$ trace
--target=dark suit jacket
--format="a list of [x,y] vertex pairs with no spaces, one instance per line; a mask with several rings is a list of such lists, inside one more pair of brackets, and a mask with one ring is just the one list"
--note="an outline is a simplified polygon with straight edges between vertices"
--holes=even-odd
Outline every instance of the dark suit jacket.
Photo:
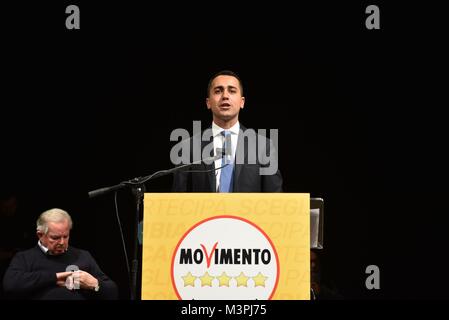
[[[250,164],[248,160],[248,148],[244,147],[244,164],[235,163],[233,182],[233,192],[282,192],[282,176],[278,169],[274,175],[261,175],[259,169],[265,167],[269,167],[269,164],[261,164],[257,156],[255,164]],[[216,182],[215,178],[214,163],[208,165],[204,163],[198,165],[194,165],[187,169],[178,171],[174,175],[172,190],[174,192],[216,192]],[[263,150],[259,150],[259,153],[266,154],[277,152],[273,146],[272,141],[267,139],[267,143],[262,146]],[[236,155],[237,160],[239,147],[245,142],[242,134],[239,134]],[[201,141],[201,151],[209,144],[213,142],[213,138],[209,141]],[[192,150],[193,140],[191,137],[186,143],[190,145],[190,150]],[[210,172],[189,172],[187,171],[210,170]],[[247,130],[244,126],[240,125],[240,129],[244,132]],[[262,138],[259,135],[257,139]]]

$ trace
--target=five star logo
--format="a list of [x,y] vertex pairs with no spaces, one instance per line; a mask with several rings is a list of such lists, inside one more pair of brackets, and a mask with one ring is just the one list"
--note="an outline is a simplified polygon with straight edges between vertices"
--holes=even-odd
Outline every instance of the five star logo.
[[265,286],[265,282],[268,277],[264,276],[263,274],[259,272],[256,276],[252,277],[252,278],[254,281],[255,287],[260,286],[266,287]]
[[208,286],[212,287],[212,280],[216,279],[212,276],[211,277],[207,271],[202,277],[200,277],[201,282],[201,286],[204,287],[204,286]]
[[217,277],[217,279],[219,280],[219,284],[220,288],[221,286],[225,286],[229,287],[229,282],[231,278],[232,277],[227,276],[226,272],[223,272],[221,276]]
[[191,227],[180,239],[174,250],[172,258],[172,284],[179,299],[190,300],[214,299],[225,300],[229,299],[244,300],[255,299],[260,300],[271,299],[276,289],[279,278],[279,260],[273,242],[261,228],[250,221],[240,217],[230,216],[216,216],[200,221]]
[[184,276],[182,276],[182,277],[184,281],[184,287],[189,286],[189,285],[193,287],[196,285],[194,283],[197,277],[193,276],[190,271],[189,273]]
[[239,276],[235,278],[237,282],[237,287],[242,286],[247,287],[247,282],[249,278],[250,277],[245,276],[245,275],[242,271]]

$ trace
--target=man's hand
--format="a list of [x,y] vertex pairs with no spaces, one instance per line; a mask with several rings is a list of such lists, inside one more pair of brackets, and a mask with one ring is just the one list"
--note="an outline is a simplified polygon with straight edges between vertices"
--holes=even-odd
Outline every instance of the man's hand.
[[57,278],[57,285],[61,287],[65,287],[70,290],[82,288],[80,289],[86,289],[91,290],[98,286],[99,283],[97,279],[87,272],[79,270],[80,271],[68,272],[61,272],[56,274]]
[[80,288],[85,289],[93,290],[99,283],[97,279],[87,272],[79,270],[81,271],[75,271],[74,277],[78,275],[75,274],[78,274],[79,280]]
[[60,273],[56,273],[57,280],[56,284],[61,287],[65,287],[66,285],[66,281],[67,277],[71,276],[74,273],[72,272],[58,272]]

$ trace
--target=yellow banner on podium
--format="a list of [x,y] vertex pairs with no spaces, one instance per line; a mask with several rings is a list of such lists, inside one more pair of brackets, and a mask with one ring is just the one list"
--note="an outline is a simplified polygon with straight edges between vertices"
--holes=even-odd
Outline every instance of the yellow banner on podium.
[[143,300],[164,300],[175,299],[192,300],[266,300],[270,299],[295,300],[310,300],[310,194],[284,193],[146,193],[144,199],[143,254],[142,273],[142,291],[141,295]]

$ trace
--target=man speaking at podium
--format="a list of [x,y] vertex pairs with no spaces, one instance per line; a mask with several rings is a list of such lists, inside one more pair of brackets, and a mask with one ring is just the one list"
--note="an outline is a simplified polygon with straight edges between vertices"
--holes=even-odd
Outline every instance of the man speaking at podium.
[[[240,110],[244,108],[245,100],[242,83],[237,74],[227,69],[214,75],[210,80],[208,85],[206,102],[207,108],[211,110],[213,119],[211,130],[212,136],[209,142],[201,140],[201,152],[209,144],[213,143],[213,149],[216,160],[210,164],[204,163],[190,167],[189,169],[177,171],[174,175],[172,191],[177,192],[282,192],[282,177],[277,167],[277,152],[271,140],[259,134],[253,134],[254,139],[249,139],[254,131],[243,126],[238,119]],[[188,143],[192,146],[193,140],[189,139]]]

